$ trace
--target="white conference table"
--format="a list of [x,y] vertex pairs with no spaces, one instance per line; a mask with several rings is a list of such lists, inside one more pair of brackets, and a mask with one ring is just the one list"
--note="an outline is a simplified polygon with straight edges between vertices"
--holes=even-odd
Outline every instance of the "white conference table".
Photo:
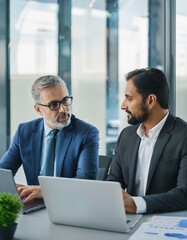
[[[20,215],[17,221],[18,225],[15,235],[14,240],[72,240],[125,240],[129,239],[132,234],[136,231],[143,221],[152,216],[153,215],[144,215],[140,221],[136,225],[129,233],[117,233],[106,231],[95,230],[91,229],[81,228],[69,226],[59,225],[51,223],[46,209],[43,209],[26,215],[20,214]],[[175,212],[160,214],[157,215],[183,216],[187,216],[187,209],[186,211]]]

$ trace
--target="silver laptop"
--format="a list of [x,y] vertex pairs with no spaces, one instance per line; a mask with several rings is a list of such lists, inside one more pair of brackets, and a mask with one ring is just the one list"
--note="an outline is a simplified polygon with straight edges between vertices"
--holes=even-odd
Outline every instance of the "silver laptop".
[[85,180],[66,178],[55,177],[39,176],[39,181],[47,210],[50,219],[53,223],[81,227],[96,229],[126,233],[135,225],[142,215],[134,214],[130,215],[125,213],[122,194],[120,184],[116,182],[111,182],[91,180]]
[[[4,169],[0,169],[0,192],[4,192],[14,194],[19,194],[17,190],[16,184],[11,170]],[[22,213],[26,214],[46,207],[45,206],[43,199],[34,199],[27,203],[24,203],[23,206]],[[20,200],[21,202],[21,197]]]

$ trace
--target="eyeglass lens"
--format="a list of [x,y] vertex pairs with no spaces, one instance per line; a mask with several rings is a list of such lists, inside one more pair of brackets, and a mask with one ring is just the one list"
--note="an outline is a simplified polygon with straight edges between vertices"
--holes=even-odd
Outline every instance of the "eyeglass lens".
[[54,101],[49,104],[49,108],[53,111],[54,110],[56,110],[60,108],[60,104],[64,104],[62,105],[67,106],[71,105],[72,102],[72,98],[70,97],[65,97],[65,98],[61,100],[63,101]]

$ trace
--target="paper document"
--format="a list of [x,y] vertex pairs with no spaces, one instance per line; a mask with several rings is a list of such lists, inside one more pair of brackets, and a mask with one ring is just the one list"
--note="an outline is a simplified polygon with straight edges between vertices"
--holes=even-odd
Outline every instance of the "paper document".
[[147,221],[148,222],[142,223],[142,224],[137,230],[130,238],[129,240],[177,240],[182,239],[187,240],[187,217],[183,217],[165,216],[154,216]]

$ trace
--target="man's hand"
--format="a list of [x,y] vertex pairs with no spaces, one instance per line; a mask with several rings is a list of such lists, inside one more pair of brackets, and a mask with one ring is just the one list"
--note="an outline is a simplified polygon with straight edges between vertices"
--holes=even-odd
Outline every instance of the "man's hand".
[[17,184],[17,188],[21,198],[24,198],[23,203],[29,202],[31,200],[35,198],[42,198],[41,187],[39,186],[26,186],[19,184]]
[[136,213],[137,208],[135,203],[132,197],[126,192],[122,189],[123,200],[124,202],[125,209],[127,213]]

